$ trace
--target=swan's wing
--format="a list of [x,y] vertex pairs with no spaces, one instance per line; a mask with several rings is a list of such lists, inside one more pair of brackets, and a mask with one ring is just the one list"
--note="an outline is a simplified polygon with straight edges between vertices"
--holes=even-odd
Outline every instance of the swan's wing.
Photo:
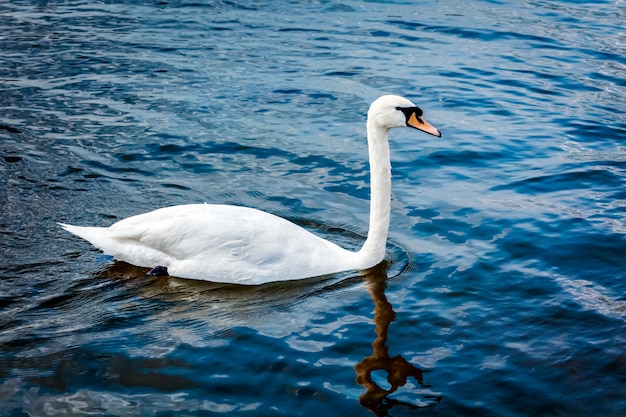
[[197,251],[201,250],[200,242],[206,241],[206,229],[211,223],[215,223],[215,218],[207,206],[199,205],[183,205],[164,208],[127,218],[116,223],[109,227],[107,236],[120,242],[140,244],[178,259],[187,257]]
[[184,260],[192,258],[200,254],[215,251],[218,247],[226,245],[233,239],[244,240],[251,236],[254,223],[254,210],[235,207],[228,211],[227,206],[209,205],[183,205],[164,208],[131,217],[120,221],[109,227],[107,236],[121,243],[140,244],[147,248],[161,252],[175,259]]

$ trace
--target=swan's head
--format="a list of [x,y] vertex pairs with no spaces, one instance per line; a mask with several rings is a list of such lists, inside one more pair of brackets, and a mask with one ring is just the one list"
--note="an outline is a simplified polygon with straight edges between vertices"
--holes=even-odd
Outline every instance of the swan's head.
[[411,127],[441,138],[441,133],[434,127],[424,120],[423,116],[423,111],[409,100],[403,97],[392,95],[387,95],[379,98],[372,103],[368,112],[368,124],[381,128],[388,129],[399,127]]

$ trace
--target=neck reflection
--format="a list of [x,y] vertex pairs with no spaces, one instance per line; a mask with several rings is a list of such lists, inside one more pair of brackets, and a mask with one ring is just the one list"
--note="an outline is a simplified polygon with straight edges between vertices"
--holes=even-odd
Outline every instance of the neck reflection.
[[[396,316],[392,306],[385,296],[386,282],[387,278],[385,262],[369,271],[365,277],[370,294],[375,305],[374,315],[375,331],[377,336],[372,345],[373,353],[355,365],[356,382],[367,390],[359,398],[361,405],[367,408],[379,417],[388,416],[391,409],[400,406],[405,407],[411,410],[433,406],[441,401],[442,397],[430,395],[422,398],[427,402],[417,399],[413,402],[390,398],[399,388],[405,386],[410,376],[423,388],[428,388],[423,381],[423,371],[410,363],[400,355],[390,357],[387,342],[389,326],[395,320]],[[372,374],[380,371],[386,375],[388,389],[383,388],[374,381]]]

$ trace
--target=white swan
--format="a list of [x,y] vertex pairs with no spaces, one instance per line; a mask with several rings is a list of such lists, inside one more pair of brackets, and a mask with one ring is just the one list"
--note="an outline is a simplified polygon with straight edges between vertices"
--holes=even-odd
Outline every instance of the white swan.
[[195,204],[168,207],[124,219],[108,227],[84,227],[58,223],[66,230],[88,241],[108,255],[136,266],[153,267],[156,274],[218,282],[255,285],[273,281],[293,280],[373,267],[384,259],[390,216],[391,182],[391,168],[388,135],[390,128],[409,126],[439,137],[441,133],[422,118],[422,110],[402,96],[381,96],[371,104],[367,118],[367,134],[369,153],[371,184],[370,221],[368,235],[363,247],[357,252],[348,251],[280,217],[251,208],[227,205]]

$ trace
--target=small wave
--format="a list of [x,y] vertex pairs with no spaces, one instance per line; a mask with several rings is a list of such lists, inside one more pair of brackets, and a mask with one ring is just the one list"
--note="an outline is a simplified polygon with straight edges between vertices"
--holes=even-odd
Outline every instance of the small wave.
[[586,310],[591,310],[608,317],[626,319],[626,301],[622,301],[613,296],[608,289],[602,286],[584,279],[572,279],[562,276],[556,276],[555,280],[572,298]]

